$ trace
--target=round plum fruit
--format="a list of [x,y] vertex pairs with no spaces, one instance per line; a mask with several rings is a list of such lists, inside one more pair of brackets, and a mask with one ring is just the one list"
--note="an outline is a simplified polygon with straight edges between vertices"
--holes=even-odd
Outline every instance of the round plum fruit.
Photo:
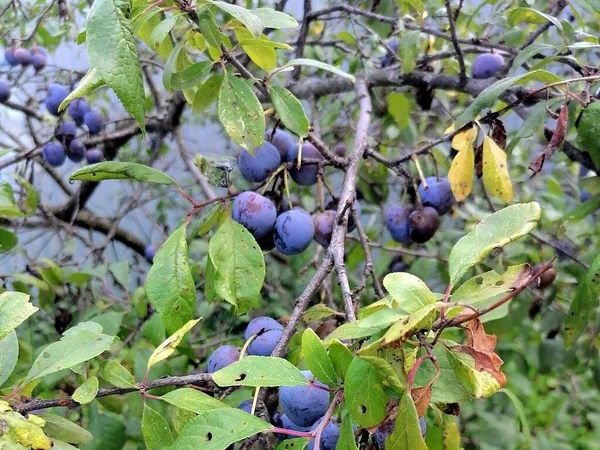
[[243,148],[238,155],[238,165],[244,178],[250,182],[263,182],[280,166],[281,162],[280,154],[277,148],[270,143],[265,141],[262,146],[255,149],[255,155],[253,156]]
[[312,372],[308,371],[301,372],[310,383],[304,386],[281,386],[279,393],[279,398],[283,411],[292,422],[301,427],[307,427],[311,426],[326,413],[329,405],[329,393],[325,385],[314,378]]
[[471,74],[474,79],[484,79],[492,77],[504,66],[504,60],[502,56],[496,53],[485,53],[477,56],[474,60],[471,67]]
[[248,347],[247,351],[249,355],[264,356],[270,356],[282,336],[283,331],[283,327],[280,323],[273,319],[268,317],[259,317],[252,320],[248,325],[245,331],[244,337],[246,341],[251,338],[251,336],[256,335],[255,337]]
[[410,215],[414,210],[413,206],[411,205],[394,204],[387,208],[385,212],[385,224],[391,235],[394,241],[406,244],[411,242],[409,223],[408,219]]
[[207,370],[209,373],[213,373],[239,360],[240,352],[238,348],[234,346],[230,345],[225,345],[220,347],[219,347],[213,352],[209,358],[207,366]]
[[444,215],[450,211],[455,201],[451,188],[451,186],[447,178],[428,177],[426,179],[427,187],[426,189],[422,183],[418,188],[419,195],[424,206],[429,206],[435,208],[439,215]]
[[323,160],[321,153],[311,144],[306,141],[302,146],[301,165],[300,169],[297,168],[298,148],[297,144],[292,145],[288,150],[287,159],[288,162],[293,162],[293,166],[290,170],[290,174],[292,178],[297,184],[307,186],[313,185],[317,182],[318,168],[317,164],[304,164],[304,160]]
[[251,191],[245,191],[238,195],[233,202],[232,213],[232,218],[236,221],[244,226],[256,239],[260,239],[271,233],[277,219],[275,206],[273,202],[267,198],[261,195]]
[[293,255],[301,253],[307,249],[315,235],[315,231],[313,221],[310,215],[305,211],[301,209],[293,209],[283,213],[277,217],[274,229],[274,239],[275,245],[280,252],[286,255]]

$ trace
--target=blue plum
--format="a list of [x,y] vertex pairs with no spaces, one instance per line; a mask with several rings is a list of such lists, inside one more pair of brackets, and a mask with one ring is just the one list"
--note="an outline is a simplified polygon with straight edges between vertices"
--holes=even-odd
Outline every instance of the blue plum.
[[94,147],[87,150],[86,155],[86,159],[89,165],[90,164],[95,164],[103,161],[104,160],[104,156],[103,151],[99,149]]
[[[335,450],[337,445],[338,440],[340,435],[340,428],[338,424],[332,418],[322,431],[320,442],[320,450]],[[311,431],[315,431],[321,423],[323,419],[321,418],[311,427]],[[309,450],[313,450],[315,446],[314,438],[308,445],[307,448]]]
[[592,197],[590,193],[585,189],[581,189],[580,194],[580,200],[582,203],[588,200]]
[[344,157],[346,156],[346,151],[347,151],[345,146],[343,143],[339,143],[335,146],[334,151],[337,156]]
[[404,261],[401,255],[398,255],[394,257],[390,263],[389,267],[389,271],[392,273],[401,272],[405,272],[408,268],[407,264]]
[[412,205],[393,204],[385,210],[385,224],[391,235],[394,241],[406,244],[411,242],[408,217],[412,213],[414,209]]
[[42,153],[44,159],[50,166],[54,167],[58,167],[62,165],[65,161],[66,157],[66,152],[64,146],[58,142],[50,142],[44,146]]
[[[337,211],[338,206],[339,202],[337,199],[329,199],[329,201],[324,208],[327,210],[332,210]],[[350,232],[354,231],[356,227],[353,216],[349,212],[347,231]],[[362,212],[361,207],[359,202],[356,199],[354,202],[354,206],[360,219]]]
[[251,320],[245,331],[244,337],[246,341],[253,335],[257,335],[248,347],[247,351],[249,355],[266,356],[270,356],[281,337],[283,332],[283,327],[280,323],[273,319],[268,317],[259,317]]
[[295,144],[294,140],[290,134],[280,129],[277,129],[271,141],[272,129],[265,132],[265,139],[275,146],[280,153],[281,161],[286,161],[288,153],[289,148]]
[[104,120],[102,115],[97,109],[92,109],[84,115],[84,122],[88,129],[91,134],[97,134],[101,132],[104,126]]
[[301,209],[293,209],[283,213],[277,217],[274,229],[274,239],[275,245],[280,252],[286,255],[293,255],[301,253],[308,248],[315,234],[314,224],[310,215],[305,211]]
[[247,413],[247,414],[251,414],[253,401],[251,400],[244,400],[243,402],[238,405],[238,409],[240,409]]
[[56,138],[63,138],[67,142],[75,138],[77,130],[76,123],[69,121],[65,121],[60,124],[56,133]]
[[238,348],[234,346],[230,345],[226,345],[219,347],[210,355],[207,366],[207,370],[209,373],[213,373],[239,360],[240,352]]
[[[385,450],[385,441],[392,433],[394,429],[395,424],[395,420],[385,422],[378,427],[375,431],[372,436],[372,440],[375,448],[375,450]],[[421,432],[421,436],[425,439],[426,429],[426,423],[424,417],[420,416],[419,419],[419,424]]]
[[32,54],[30,50],[20,47],[22,48],[17,48],[14,52],[14,57],[18,63],[19,64],[24,67],[28,66],[32,61]]
[[5,80],[0,80],[0,103],[4,103],[8,101],[11,95],[11,85]]
[[327,210],[313,215],[314,233],[314,240],[324,247],[328,247],[331,240],[334,223],[335,222],[336,212],[332,210]]
[[399,39],[394,37],[389,40],[386,44],[388,48],[386,51],[386,55],[380,58],[380,67],[385,68],[390,66],[394,64],[398,60],[397,55],[399,47]]
[[58,109],[60,105],[69,94],[69,88],[63,85],[55,83],[51,83],[48,88],[47,96],[45,100],[45,105],[47,109],[51,114],[55,116],[59,116]]
[[76,124],[80,126],[84,125],[84,119],[85,115],[89,112],[89,108],[86,101],[83,99],[75,99],[69,103],[68,108],[68,112],[71,117]]
[[146,246],[144,252],[144,254],[145,258],[151,261],[153,261],[157,251],[156,247],[154,245],[150,244],[151,245]]
[[292,422],[301,427],[310,427],[320,418],[326,413],[329,405],[329,392],[325,389],[325,385],[314,378],[313,374],[309,371],[302,371],[302,373],[310,383],[304,386],[281,386],[279,393],[279,398],[283,411]]
[[15,47],[10,47],[6,49],[4,54],[6,62],[11,66],[15,66],[19,65],[19,63],[15,57],[14,55],[15,51]]
[[244,226],[256,239],[260,239],[271,233],[277,219],[276,208],[273,202],[267,198],[261,195],[251,191],[245,191],[238,195],[233,202],[232,213],[232,218],[236,221]]
[[298,156],[298,145],[294,144],[288,149],[287,162],[293,162],[293,166],[290,170],[290,174],[292,178],[297,184],[307,186],[313,185],[317,182],[318,168],[317,164],[304,164],[304,160],[315,160],[322,161],[323,157],[320,153],[312,144],[305,142],[302,146],[302,153],[301,157],[302,165],[299,170],[296,165]]
[[67,156],[71,161],[76,162],[81,162],[86,156],[86,148],[84,144],[78,139],[73,139],[68,145],[66,150],[67,152]]
[[38,71],[42,69],[46,66],[46,56],[45,56],[41,53],[37,53],[32,56],[32,60],[31,61],[32,65],[36,71]]
[[255,157],[242,148],[238,156],[238,165],[244,178],[250,182],[261,182],[266,180],[270,174],[274,172],[281,164],[281,159],[279,151],[275,146],[268,142],[264,142],[263,145],[255,150]]
[[439,225],[439,215],[435,208],[426,206],[421,209],[418,209],[412,212],[409,216],[409,220],[410,238],[417,243],[425,243],[434,235]]
[[420,417],[419,418],[419,424],[421,432],[422,437],[425,438],[427,425],[426,424],[425,418],[422,416]]
[[471,67],[471,76],[476,79],[484,79],[492,77],[504,66],[504,60],[502,56],[496,53],[485,53],[477,56],[474,60]]
[[429,206],[435,208],[439,215],[444,215],[450,211],[455,202],[450,183],[447,178],[436,179],[436,177],[426,177],[427,188],[426,189],[422,183],[418,188],[419,195],[424,206]]

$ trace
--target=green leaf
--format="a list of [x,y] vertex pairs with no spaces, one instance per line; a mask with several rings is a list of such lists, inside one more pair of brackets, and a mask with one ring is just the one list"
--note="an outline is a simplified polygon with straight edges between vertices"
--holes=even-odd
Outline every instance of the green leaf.
[[303,320],[308,323],[309,322],[315,321],[335,315],[341,315],[333,309],[322,303],[317,303],[319,304],[314,305],[304,312],[303,316]]
[[574,343],[592,320],[593,314],[597,307],[600,299],[600,255],[593,262],[585,276],[579,283],[576,293],[565,322],[565,344],[569,347]]
[[122,388],[136,388],[135,380],[132,374],[116,360],[111,359],[103,362],[100,369],[100,377],[114,386]]
[[208,234],[217,222],[221,214],[225,213],[224,212],[223,204],[221,202],[217,202],[211,206],[201,215],[200,219],[196,222],[192,231],[190,232],[189,241],[198,237],[202,237]]
[[91,67],[96,69],[99,75],[113,90],[126,109],[137,121],[141,129],[145,132],[145,120],[144,116],[145,94],[141,67],[134,37],[132,31],[130,21],[118,7],[115,0],[96,0],[90,9],[86,24],[87,35],[86,40],[88,53]]
[[209,243],[209,254],[215,269],[215,291],[217,295],[237,307],[239,315],[245,313],[252,307],[260,293],[265,277],[265,267],[264,256],[254,238],[245,227],[228,217],[223,224],[219,227]]
[[77,448],[63,441],[56,439],[53,440],[53,445],[52,450],[77,450]]
[[103,79],[95,68],[91,68],[88,72],[81,80],[75,88],[63,101],[59,106],[58,110],[59,112],[66,108],[69,103],[77,98],[81,98],[87,95],[92,92],[96,89],[106,84]]
[[61,440],[71,444],[85,444],[91,442],[93,438],[92,434],[88,431],[64,417],[46,412],[43,413],[38,415],[46,421],[46,423],[43,428],[44,431],[49,437]]
[[13,249],[18,243],[18,236],[11,231],[7,230],[3,228],[0,228],[0,253],[5,253]]
[[184,67],[180,67],[182,60],[181,58],[185,57],[185,53],[180,53],[184,48],[186,40],[182,39],[179,42],[171,52],[164,67],[162,80],[164,86],[167,91],[172,91],[173,89],[171,83],[174,72],[175,74],[180,68],[184,70]]
[[231,386],[273,387],[277,386],[300,386],[305,385],[309,382],[300,371],[288,361],[282,358],[274,357],[252,356],[248,356],[243,359],[221,369],[213,374],[213,381],[220,387]]
[[478,115],[482,111],[486,108],[492,107],[493,105],[504,92],[525,77],[535,76],[534,71],[508,78],[500,80],[489,86],[477,96],[473,102],[461,115],[457,117],[455,124],[455,129],[458,129],[465,125]]
[[397,302],[397,306],[410,314],[430,304],[435,303],[436,298],[424,282],[419,278],[409,273],[401,272],[388,274],[383,280],[383,284],[393,300]]
[[541,215],[541,209],[539,204],[535,202],[511,205],[488,216],[476,225],[473,230],[458,241],[449,255],[448,264],[451,282],[454,286],[472,267],[480,262],[496,248],[500,248],[516,240],[529,233],[536,225]]
[[302,351],[308,367],[315,377],[324,383],[330,386],[337,386],[337,377],[333,366],[323,344],[320,339],[312,329],[308,328],[303,332],[302,339]]
[[26,196],[24,204],[22,204],[23,211],[28,215],[30,215],[34,213],[38,206],[40,198],[38,191],[34,188],[32,184],[24,178],[18,175],[14,175],[15,180],[22,187],[25,192]]
[[14,192],[12,186],[6,181],[2,181],[0,184],[0,217],[11,218],[20,217],[24,217],[25,215],[19,208],[16,203],[14,196]]
[[223,79],[219,94],[218,113],[219,119],[229,136],[233,139],[235,143],[246,149],[249,153],[254,154],[255,149],[261,146],[264,140],[264,135],[266,126],[262,107],[258,99],[251,88],[246,82],[231,74],[227,74]]
[[353,76],[332,65],[315,60],[302,58],[297,58],[299,59],[294,59],[286,64],[280,68],[274,70],[279,71],[287,67],[302,66],[308,66],[313,67],[333,73],[337,75],[355,82],[356,78]]
[[166,359],[172,354],[179,345],[184,337],[201,319],[198,319],[189,321],[176,331],[154,350],[149,359],[147,364],[148,370],[157,363]]
[[309,122],[301,102],[288,90],[280,87],[272,86],[270,88],[271,100],[280,119],[286,127],[300,137],[307,137],[309,130]]
[[171,15],[165,19],[160,22],[154,29],[151,34],[149,40],[153,49],[159,48],[160,46],[171,30],[175,25],[180,16],[181,15]]
[[536,24],[543,24],[549,21],[563,33],[563,29],[559,19],[531,8],[519,7],[511,10],[508,16],[508,22],[512,27],[521,22],[526,22]]
[[126,162],[107,161],[86,166],[79,169],[72,173],[69,179],[72,181],[76,180],[89,181],[100,181],[110,179],[128,179],[143,182],[172,185],[177,186],[176,182],[161,171],[145,165],[136,163]]
[[102,327],[96,323],[90,322],[82,322],[76,326],[71,328],[64,333],[60,341],[54,343],[47,346],[38,357],[33,364],[26,378],[22,384],[27,384],[33,380],[61,370],[73,367],[81,363],[89,360],[99,355],[109,349],[115,337],[102,334]]
[[581,0],[595,11],[599,13],[600,13],[600,1],[598,0]]
[[206,110],[219,96],[220,89],[223,82],[223,75],[214,75],[199,87],[194,97],[192,108],[193,113],[197,114]]
[[275,10],[271,8],[259,8],[252,11],[259,19],[261,23],[263,28],[279,29],[288,28],[294,28],[298,27],[298,22],[291,16],[282,12]]
[[236,166],[237,164],[237,158],[233,156],[220,154],[208,154],[204,155],[200,154],[196,154],[194,161],[194,165],[198,168],[208,183],[214,186],[226,188],[229,184],[229,175]]
[[385,448],[392,450],[429,450],[422,438],[420,429],[419,420],[413,399],[408,391],[401,398],[395,423],[394,432],[385,440]]
[[173,438],[171,430],[167,421],[160,413],[151,408],[148,404],[144,404],[142,423],[142,429],[144,440],[147,450],[161,450],[165,449],[173,443]]
[[87,450],[122,450],[126,440],[126,426],[124,420],[119,415],[109,412],[99,412],[93,403],[89,407],[89,423],[88,430],[94,435],[94,440],[84,448]]
[[304,450],[309,442],[309,438],[296,438],[292,439],[286,439],[280,442],[277,446],[275,450]]
[[350,415],[346,414],[343,419],[340,429],[340,434],[336,446],[336,450],[358,450],[356,443],[354,432]]
[[593,102],[585,108],[581,116],[577,130],[578,137],[577,138],[578,145],[589,154],[596,168],[600,170],[600,150],[597,144],[597,138],[600,132],[600,102]]
[[182,327],[187,322],[193,318],[196,307],[196,290],[189,262],[185,227],[179,226],[171,235],[155,255],[154,262],[148,274],[146,282],[146,291],[149,301],[158,311],[169,333],[173,332]]
[[12,373],[17,364],[19,352],[19,346],[16,332],[13,330],[0,341],[0,388],[5,383]]
[[90,376],[85,382],[76,389],[72,396],[73,400],[74,400],[80,404],[86,404],[94,400],[98,392],[99,388],[99,383],[98,378],[94,376]]
[[176,89],[188,89],[197,86],[205,76],[209,73],[213,66],[214,62],[204,61],[202,62],[195,63],[181,72],[174,73],[171,80],[172,87]]
[[223,450],[234,443],[258,433],[272,429],[272,425],[237,408],[225,408],[202,413],[188,423],[169,450],[188,450],[192,449],[213,450]]
[[407,381],[403,370],[401,373],[402,379],[387,360],[376,356],[364,356],[360,358],[370,363],[379,374],[384,387],[393,390],[396,394],[400,395],[406,390]]
[[368,362],[356,356],[353,360],[346,374],[344,386],[344,398],[350,414],[354,420],[359,425],[366,428],[375,426],[382,422],[386,416],[386,407],[389,400],[388,396],[384,391],[381,377],[377,369]]
[[209,1],[222,10],[226,12],[246,26],[246,27],[255,38],[259,37],[262,31],[262,27],[261,20],[251,11],[239,6],[219,1]]
[[266,72],[267,72],[275,68],[277,60],[276,56],[275,47],[276,43],[269,40],[266,36],[262,36],[258,39],[255,38],[244,28],[239,27],[235,29],[236,36],[239,43],[246,53],[255,64]]
[[383,329],[380,327],[362,327],[360,321],[355,322],[347,322],[337,328],[325,338],[324,343],[326,346],[335,339],[342,340],[353,339],[357,339],[372,336]]
[[362,328],[375,329],[382,329],[399,320],[409,315],[404,309],[398,308],[391,308],[385,307],[356,322],[357,325]]
[[410,116],[410,102],[405,94],[397,93],[391,93],[386,96],[388,110],[398,125],[398,128],[401,130],[405,129],[409,124]]
[[521,448],[527,449],[531,449],[531,434],[530,429],[528,423],[527,414],[524,406],[517,396],[510,390],[504,387],[500,392],[504,393],[511,401],[515,407],[521,423],[522,433],[524,438],[523,447]]
[[451,367],[454,371],[456,378],[463,387],[466,390],[476,398],[481,398],[488,397],[492,395],[502,388],[501,383],[490,372],[476,367],[473,357],[464,353],[459,353],[453,349],[458,347],[448,347],[447,357]]
[[329,347],[329,355],[332,364],[336,373],[341,379],[345,379],[348,369],[353,360],[353,356],[351,351],[342,343],[338,340],[333,340]]
[[230,408],[230,406],[209,395],[197,390],[189,388],[181,388],[172,391],[162,396],[161,399],[177,407],[199,414],[218,409],[225,408]]
[[416,65],[416,61],[419,53],[420,47],[419,43],[420,33],[418,30],[415,30],[403,33],[402,39],[400,39],[398,53],[402,62],[402,71],[405,73],[409,73],[413,71]]
[[35,307],[30,303],[30,296],[19,292],[4,292],[0,294],[0,340],[2,340],[8,335],[24,321],[39,309]]
[[207,8],[202,8],[203,12],[199,14],[198,19],[198,23],[200,30],[202,34],[205,38],[208,44],[210,44],[212,47],[219,48],[222,41],[221,33],[217,24],[213,16]]

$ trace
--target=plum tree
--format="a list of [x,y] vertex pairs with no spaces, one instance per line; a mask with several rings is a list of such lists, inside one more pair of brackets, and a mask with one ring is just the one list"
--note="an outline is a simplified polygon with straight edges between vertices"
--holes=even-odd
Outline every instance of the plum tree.
[[32,54],[30,50],[22,47],[18,48],[14,51],[14,57],[15,59],[18,63],[19,64],[24,67],[28,66],[32,61]]
[[60,105],[69,94],[69,89],[67,86],[56,83],[50,83],[47,91],[47,95],[45,101],[45,105],[48,111],[53,115],[58,117],[59,113],[58,109]]
[[66,150],[67,156],[71,161],[76,162],[81,162],[86,156],[86,149],[85,145],[81,140],[77,139],[72,139],[68,145],[66,146]]
[[282,386],[279,391],[279,399],[283,411],[292,422],[301,427],[310,427],[320,418],[325,414],[329,405],[329,393],[326,386],[315,378],[311,372],[306,370],[301,372],[310,383],[304,386]]
[[84,122],[88,129],[91,134],[97,134],[101,132],[104,126],[104,120],[102,115],[99,110],[94,109],[90,109],[90,111],[85,114],[84,118]]
[[[270,141],[270,143],[276,147],[280,154],[281,162],[287,161],[288,152],[291,147],[295,145],[294,139],[289,133],[285,131],[277,128],[274,134],[272,129],[265,132],[265,139]],[[270,139],[272,134],[272,140]]]
[[278,322],[268,317],[259,317],[252,320],[248,325],[245,331],[244,337],[246,341],[256,334],[255,337],[248,347],[247,351],[249,355],[264,356],[270,356],[282,335],[283,331],[283,326]]
[[498,53],[485,53],[477,56],[474,60],[471,67],[471,76],[476,79],[484,79],[492,77],[504,66],[504,58]]
[[89,164],[95,164],[103,161],[104,159],[104,155],[102,150],[98,148],[94,147],[89,149],[86,152],[86,159]]
[[318,170],[318,165],[305,163],[306,160],[323,161],[323,158],[321,154],[311,143],[306,142],[302,144],[301,166],[298,170],[297,165],[297,160],[299,151],[297,143],[289,147],[287,157],[287,162],[292,162],[293,164],[290,170],[290,174],[292,178],[297,184],[305,186],[313,185],[317,182]]
[[280,252],[286,255],[293,255],[301,253],[307,249],[315,235],[314,225],[311,216],[304,210],[297,208],[283,213],[277,217],[274,228],[274,239],[275,245]]
[[250,191],[245,191],[238,195],[233,202],[232,213],[232,219],[245,226],[256,239],[260,239],[271,233],[277,220],[276,208],[273,202],[267,198],[257,193]]
[[145,258],[151,261],[153,261],[154,258],[157,250],[155,246],[151,244],[150,244],[145,247],[144,254]]
[[240,357],[240,353],[239,348],[231,345],[224,345],[217,348],[210,356],[208,360],[207,366],[207,370],[209,373],[213,373],[237,361]]
[[274,172],[281,164],[281,158],[278,149],[272,144],[265,141],[262,146],[255,149],[255,155],[253,156],[243,148],[239,153],[238,158],[238,166],[244,178],[250,182],[262,182],[266,180],[270,174]]
[[5,80],[0,80],[0,103],[4,103],[8,101],[11,95],[11,85]]
[[435,208],[426,206],[415,210],[410,214],[408,218],[410,234],[410,238],[417,243],[425,243],[434,235],[439,225],[439,215]]
[[89,107],[87,103],[84,99],[76,99],[68,104],[67,110],[69,114],[73,120],[78,126],[83,126],[84,122],[85,115],[89,112]]
[[314,236],[315,241],[324,247],[328,247],[331,240],[335,218],[336,216],[336,212],[332,210],[327,210],[319,213],[313,214]]
[[392,239],[398,242],[406,244],[410,243],[411,239],[411,233],[409,227],[409,217],[414,210],[413,205],[393,204],[386,209],[385,214],[385,224],[392,237]]
[[[338,424],[332,418],[327,424],[323,430],[321,435],[320,444],[320,449],[325,450],[336,450],[337,443],[339,439],[340,433],[340,428]],[[315,431],[319,427],[323,420],[323,418],[321,418],[311,427],[311,431]],[[315,441],[314,439],[307,445],[307,450],[313,450],[315,446]]]
[[44,146],[42,153],[44,159],[50,166],[54,167],[58,167],[62,165],[65,161],[66,157],[66,153],[65,148],[61,143],[57,142],[50,142]]
[[419,185],[418,190],[421,201],[423,205],[435,208],[439,215],[444,215],[450,211],[455,202],[450,183],[447,178],[426,177],[427,188],[422,184]]

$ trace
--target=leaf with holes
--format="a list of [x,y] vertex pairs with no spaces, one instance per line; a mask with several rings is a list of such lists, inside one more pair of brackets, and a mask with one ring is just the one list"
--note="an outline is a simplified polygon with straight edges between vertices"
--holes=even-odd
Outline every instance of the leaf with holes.
[[363,427],[372,427],[381,423],[386,416],[386,407],[390,397],[385,393],[381,376],[377,368],[361,358],[355,357],[350,365],[346,374],[344,389],[344,398],[350,414],[356,423]]
[[173,438],[171,430],[167,421],[161,414],[146,404],[144,406],[142,420],[142,424],[141,424],[144,440],[147,450],[162,450],[173,444]]
[[234,386],[269,387],[282,386],[300,386],[305,385],[309,382],[298,369],[288,361],[282,358],[257,356],[248,356],[243,359],[221,369],[213,374],[213,381],[221,387]]

